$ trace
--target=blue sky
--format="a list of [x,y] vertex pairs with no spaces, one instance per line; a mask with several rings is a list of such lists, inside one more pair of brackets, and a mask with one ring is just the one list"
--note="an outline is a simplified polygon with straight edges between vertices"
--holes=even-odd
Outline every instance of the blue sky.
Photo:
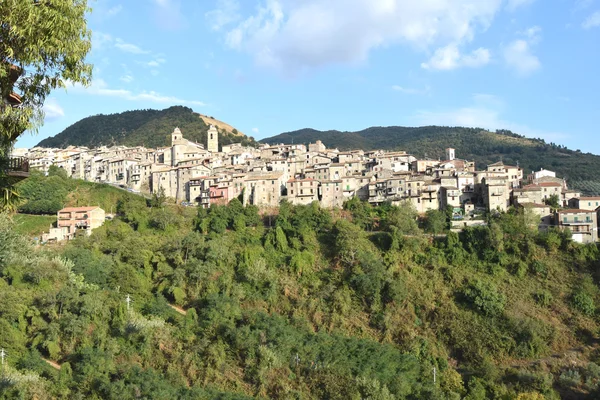
[[596,135],[600,121],[600,0],[201,0],[91,0],[92,12],[87,23],[93,32],[93,48],[88,61],[94,64],[93,84],[87,88],[75,86],[53,92],[45,104],[46,120],[38,135],[25,134],[16,145],[28,148],[86,116],[146,108],[163,108],[180,104],[230,123],[243,132],[258,139],[301,128],[357,130],[372,126],[462,125],[492,129],[505,128],[532,137],[537,137],[600,155],[600,135]]

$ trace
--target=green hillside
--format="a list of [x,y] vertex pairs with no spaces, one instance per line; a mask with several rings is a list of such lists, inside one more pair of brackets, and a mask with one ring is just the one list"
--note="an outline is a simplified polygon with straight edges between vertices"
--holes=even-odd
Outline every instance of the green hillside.
[[261,217],[255,207],[244,208],[236,199],[228,205],[198,210],[194,219],[184,213],[193,209],[157,206],[149,209],[142,198],[119,201],[118,218],[63,247],[34,249],[18,232],[8,216],[0,214],[0,346],[7,354],[0,379],[0,399],[290,399],[523,400],[596,399],[600,397],[599,278],[600,252],[597,246],[573,243],[568,232],[537,233],[527,216],[513,212],[492,217],[489,227],[468,228],[463,234],[443,234],[445,214],[434,210],[417,226],[416,212],[407,207],[384,206],[373,208],[354,199],[343,212],[319,209],[318,205],[300,206],[281,205],[277,215]]
[[539,139],[529,139],[505,130],[493,132],[472,128],[430,126],[413,128],[405,127],[374,127],[356,132],[324,131],[305,129],[281,134],[260,141],[266,143],[306,143],[320,140],[329,147],[342,150],[353,149],[370,149],[404,150],[419,157],[444,158],[444,148],[451,147],[456,149],[457,157],[475,161],[477,168],[483,168],[487,165],[502,160],[505,164],[514,165],[519,164],[527,174],[534,170],[544,168],[556,171],[559,176],[567,178],[570,187],[581,190],[587,194],[600,194],[600,156],[575,150],[570,150],[565,147]]
[[57,211],[65,207],[99,206],[108,213],[115,210],[118,202],[144,198],[141,196],[107,184],[101,184],[68,178],[65,170],[52,165],[47,176],[38,171],[32,171],[30,177],[18,183],[17,187],[21,200],[18,210],[23,214],[56,216]]
[[[116,114],[91,116],[83,119],[70,126],[60,133],[52,137],[42,140],[37,146],[64,148],[70,145],[92,147],[117,145],[136,146],[143,146],[152,148],[170,145],[170,135],[175,127],[180,127],[185,138],[200,143],[206,143],[208,127],[199,115],[189,108],[181,106],[174,106],[163,110],[142,110],[128,111]],[[246,144],[252,144],[254,140],[245,136],[219,129],[220,144],[239,142]]]

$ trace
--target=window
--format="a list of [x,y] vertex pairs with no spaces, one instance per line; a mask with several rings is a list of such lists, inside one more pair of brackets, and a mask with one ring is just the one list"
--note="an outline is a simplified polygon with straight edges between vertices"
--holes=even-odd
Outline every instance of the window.
[[568,223],[568,217],[564,217],[563,219],[563,223]]
[[586,216],[586,222],[591,222],[591,217],[590,216]]
[[576,215],[574,218],[574,222],[578,222],[578,218]]

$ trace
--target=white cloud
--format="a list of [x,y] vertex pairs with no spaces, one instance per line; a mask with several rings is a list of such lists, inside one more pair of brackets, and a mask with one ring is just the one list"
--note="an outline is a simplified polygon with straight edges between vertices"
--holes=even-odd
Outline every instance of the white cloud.
[[466,67],[475,68],[483,66],[489,63],[491,58],[489,50],[484,48],[479,48],[466,55],[462,55],[457,45],[455,44],[450,44],[450,45],[437,49],[431,59],[426,63],[422,63],[421,67],[425,69],[450,70],[462,67]]
[[218,0],[217,5],[215,9],[205,13],[205,17],[211,25],[211,29],[218,31],[224,27],[238,21],[242,17],[239,13],[240,6],[237,0]]
[[[372,50],[379,47],[405,43],[424,51],[432,46],[443,47],[453,44],[457,46],[471,42],[477,32],[486,30],[502,6],[503,0],[456,0],[418,1],[392,0],[330,0],[326,2],[319,0],[265,0],[255,14],[242,21],[226,33],[226,43],[232,48],[252,54],[258,65],[290,69],[307,68],[336,63],[354,63],[364,61]],[[466,64],[481,64],[486,58],[484,51],[467,57]]]
[[600,11],[597,11],[592,14],[582,23],[582,27],[585,29],[589,29],[600,26]]
[[515,11],[518,8],[522,6],[526,6],[531,4],[536,0],[509,0],[507,5],[507,9],[511,11]]
[[92,49],[97,50],[98,50],[102,48],[107,44],[112,43],[113,37],[109,34],[108,34],[98,31],[93,31],[92,34]]
[[540,42],[542,29],[538,26],[534,26],[522,31],[516,33],[522,37],[513,41],[503,48],[503,52],[504,60],[507,66],[515,70],[518,75],[525,76],[534,72],[541,67],[541,63],[539,59],[532,51],[532,47]]
[[538,58],[538,57],[532,54],[529,42],[523,39],[518,39],[509,44],[504,50],[504,58],[507,65],[515,70],[520,76],[528,75],[537,70],[541,67],[541,63]]
[[538,43],[541,38],[541,31],[542,31],[541,27],[537,26],[534,26],[529,28],[524,31],[517,33],[526,37],[532,43]]
[[111,8],[106,12],[107,16],[113,16],[117,14],[122,11],[123,6],[119,4]]
[[200,101],[190,100],[186,100],[173,96],[162,95],[154,91],[145,91],[138,93],[133,93],[132,91],[123,89],[111,89],[103,79],[95,79],[89,87],[84,87],[78,84],[67,83],[67,89],[71,89],[77,92],[100,96],[113,97],[131,101],[142,101],[165,104],[186,104],[200,106],[207,105]]
[[424,89],[408,88],[397,85],[392,85],[392,90],[400,92],[405,94],[420,95],[426,94],[430,92],[430,87],[426,86]]
[[139,46],[129,43],[124,42],[122,39],[118,38],[115,41],[115,47],[125,52],[135,54],[146,54],[150,53],[149,51],[141,49]]
[[133,81],[134,79],[132,75],[124,75],[120,77],[120,80],[126,83],[129,83]]
[[164,29],[174,30],[182,28],[186,25],[184,14],[181,10],[181,4],[179,0],[154,0],[154,4],[156,5],[155,16],[156,21],[159,26]]
[[45,121],[50,122],[59,119],[65,115],[63,108],[59,104],[56,98],[48,98],[45,102],[43,108],[45,115]]
[[259,128],[252,128],[252,132],[256,134],[260,133],[259,132]]
[[159,67],[160,65],[165,63],[167,61],[163,58],[157,58],[145,64],[146,66],[151,67]]
[[492,95],[482,94],[474,94],[472,100],[472,104],[461,108],[437,111],[420,111],[411,118],[416,125],[424,125],[459,126],[475,127],[492,130],[501,129],[508,129],[516,133],[524,135],[528,137],[539,137],[549,141],[556,141],[568,137],[563,133],[539,130],[531,128],[525,125],[517,123],[502,118],[506,107],[502,99]]

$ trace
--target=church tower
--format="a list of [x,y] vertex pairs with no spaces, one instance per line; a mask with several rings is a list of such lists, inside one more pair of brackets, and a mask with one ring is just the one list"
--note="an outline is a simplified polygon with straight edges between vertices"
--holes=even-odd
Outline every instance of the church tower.
[[216,153],[219,151],[218,140],[218,132],[214,125],[210,125],[210,127],[207,134],[207,149],[209,152]]
[[183,138],[182,133],[178,127],[176,127],[172,133],[171,135],[172,141],[171,145],[173,146],[174,145]]

